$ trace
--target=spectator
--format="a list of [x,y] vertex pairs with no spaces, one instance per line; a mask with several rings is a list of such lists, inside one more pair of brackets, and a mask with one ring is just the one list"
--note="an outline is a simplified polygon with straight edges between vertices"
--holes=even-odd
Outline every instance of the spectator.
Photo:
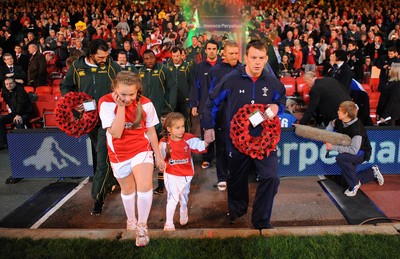
[[332,70],[329,76],[333,77],[334,78],[340,82],[344,87],[349,95],[351,94],[351,87],[353,75],[353,73],[351,69],[347,63],[347,56],[345,51],[343,50],[336,50],[334,54],[336,56],[336,60]]
[[283,54],[282,57],[282,61],[279,65],[279,71],[278,76],[281,77],[288,77],[292,76],[293,72],[293,66],[290,62],[289,64],[289,58],[287,54]]
[[117,56],[117,63],[121,66],[121,70],[130,71],[131,71],[137,74],[138,72],[138,71],[134,64],[129,63],[127,59],[127,55],[126,52],[122,51],[120,51]]
[[311,37],[310,36],[307,40],[308,45],[307,46],[303,48],[303,62],[302,62],[305,72],[312,71],[314,72],[316,70],[316,66],[319,58],[320,53],[318,48],[314,46],[314,39]]
[[382,93],[385,92],[387,93],[383,95],[388,99],[381,101],[385,103],[385,107],[380,117],[380,123],[386,122],[384,119],[391,118],[387,123],[394,126],[394,125],[399,126],[400,124],[400,63],[392,63],[391,68],[389,74],[389,79],[388,83],[386,87],[385,86]]
[[30,59],[28,55],[27,55],[22,52],[22,48],[20,45],[16,45],[14,48],[15,54],[15,65],[21,66],[26,75],[28,72],[28,67]]
[[347,62],[353,73],[354,77],[358,82],[362,82],[363,76],[363,60],[362,53],[358,50],[358,46],[354,40],[349,40],[347,46]]
[[28,85],[36,87],[41,86],[47,85],[47,64],[46,59],[43,54],[39,53],[37,45],[33,44],[29,44],[28,50],[31,56],[29,61],[27,77],[28,77]]
[[[4,85],[2,88],[2,96],[7,105],[9,110],[8,114],[0,117],[0,150],[8,147],[7,143],[6,134],[7,132],[6,125],[12,123],[16,126],[14,127],[21,129],[25,128],[32,116],[33,108],[30,100],[28,95],[25,91],[22,85],[16,83],[13,78],[6,78],[4,81]],[[10,180],[12,177],[5,182],[14,183],[14,181]]]
[[129,63],[134,65],[137,64],[141,63],[142,59],[140,57],[138,52],[134,49],[129,41],[125,41],[123,44],[123,49],[125,52],[127,56],[127,60]]
[[304,80],[307,86],[311,88],[309,95],[310,95],[310,102],[307,109],[305,111],[300,123],[301,124],[305,125],[310,123],[312,117],[314,117],[317,125],[323,124],[323,125],[327,126],[330,121],[337,118],[337,110],[341,102],[351,100],[351,98],[344,88],[341,83],[334,79],[329,77],[318,79],[316,76],[315,72],[310,71],[304,74]]
[[7,78],[14,78],[16,83],[23,85],[26,81],[27,80],[27,76],[25,72],[23,70],[21,66],[17,65],[14,64],[14,60],[11,54],[10,53],[6,53],[3,55],[3,59],[5,64],[1,66],[0,67],[0,81],[3,82]]

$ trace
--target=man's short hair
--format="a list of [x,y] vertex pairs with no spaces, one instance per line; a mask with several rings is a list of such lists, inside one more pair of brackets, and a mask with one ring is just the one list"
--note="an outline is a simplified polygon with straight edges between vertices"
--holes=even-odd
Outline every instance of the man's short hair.
[[255,48],[259,50],[265,50],[266,53],[267,51],[267,47],[262,41],[257,39],[258,40],[251,40],[246,46],[246,54],[247,56],[248,52],[251,47]]
[[238,47],[238,45],[235,41],[231,40],[227,40],[229,39],[225,40],[223,45],[223,49],[226,49],[226,47]]
[[96,54],[98,50],[106,51],[106,53],[109,49],[109,47],[107,43],[107,42],[102,39],[95,39],[90,42],[88,48],[88,55],[94,55]]
[[340,61],[346,61],[347,59],[347,55],[345,51],[341,49],[339,49],[334,52],[337,60]]
[[392,46],[388,48],[388,52],[398,52],[396,48],[397,47]]
[[217,46],[217,49],[219,47],[218,44],[215,40],[211,39],[210,41],[209,39],[205,45],[205,48],[207,48],[208,44],[212,44]]
[[155,57],[155,53],[150,49],[148,49],[144,51],[143,55],[148,54],[153,54]]
[[8,53],[4,53],[6,54],[3,54],[3,59],[4,61],[6,57],[12,57],[12,54]]
[[171,53],[175,53],[180,52],[178,53],[182,54],[182,49],[176,46],[175,46],[171,49]]

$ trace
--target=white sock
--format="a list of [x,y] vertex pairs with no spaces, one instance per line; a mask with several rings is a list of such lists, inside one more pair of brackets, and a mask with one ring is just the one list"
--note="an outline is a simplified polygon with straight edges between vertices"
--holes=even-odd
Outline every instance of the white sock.
[[135,197],[136,196],[135,192],[131,194],[126,195],[121,192],[121,196],[124,207],[127,217],[128,221],[132,222],[136,222],[137,221],[136,217],[135,208],[135,202],[136,204]]
[[141,223],[147,224],[147,222],[151,207],[152,206],[153,190],[151,190],[147,192],[137,192],[137,196],[138,196],[137,200],[138,218],[138,224]]

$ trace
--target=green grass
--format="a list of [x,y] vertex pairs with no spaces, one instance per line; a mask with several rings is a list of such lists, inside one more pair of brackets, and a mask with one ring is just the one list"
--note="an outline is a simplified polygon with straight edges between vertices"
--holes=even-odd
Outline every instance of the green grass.
[[400,258],[400,235],[368,235],[346,234],[347,235],[335,236],[330,235],[324,236],[288,237],[279,236],[275,237],[229,238],[225,239],[152,239],[149,245],[143,248],[136,248],[133,240],[118,241],[79,239],[48,239],[34,240],[26,238],[18,239],[0,238],[0,258],[131,258],[209,258],[213,259],[228,258],[315,258],[386,258],[391,259]]

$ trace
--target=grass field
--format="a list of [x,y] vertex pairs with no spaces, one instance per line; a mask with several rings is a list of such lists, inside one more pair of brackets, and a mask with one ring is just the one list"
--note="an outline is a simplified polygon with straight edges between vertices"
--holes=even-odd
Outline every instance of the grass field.
[[400,235],[367,235],[348,234],[337,236],[329,235],[323,236],[288,237],[284,236],[268,237],[233,238],[219,239],[151,239],[149,246],[142,248],[135,247],[134,240],[115,241],[105,240],[75,239],[45,239],[35,240],[26,238],[18,239],[0,238],[0,258],[147,258],[209,258],[213,259],[228,258],[335,258],[386,258],[391,259],[400,258]]

